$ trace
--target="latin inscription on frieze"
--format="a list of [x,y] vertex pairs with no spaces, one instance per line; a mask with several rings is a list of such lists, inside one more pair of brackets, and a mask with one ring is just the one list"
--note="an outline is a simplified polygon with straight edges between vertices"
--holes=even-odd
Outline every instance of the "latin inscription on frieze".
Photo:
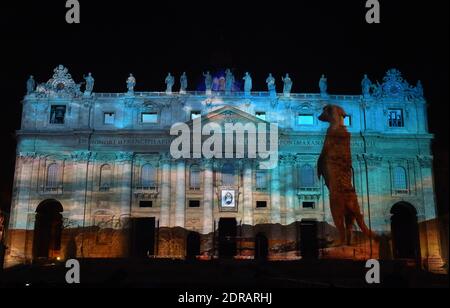
[[[301,137],[297,138],[299,139],[281,139],[280,141],[280,145],[283,146],[303,146],[310,147],[319,146],[323,146],[324,140],[314,139],[301,139]],[[351,141],[351,147],[364,147],[364,142],[355,140],[356,141]],[[375,146],[375,142],[371,141],[367,141],[367,146],[371,147]]]
[[[133,146],[138,145],[152,145],[156,146],[161,145],[170,145],[172,139],[168,138],[154,137],[156,138],[148,137],[130,137],[126,138],[122,137],[110,137],[106,138],[97,138],[92,140],[91,143],[93,145],[100,145],[121,146],[128,145]],[[284,138],[279,140],[279,146],[290,146],[319,147],[323,146],[324,140],[318,139],[302,139],[302,137],[298,137],[290,139]],[[356,140],[351,142],[351,147],[364,147],[364,141]],[[376,146],[374,141],[367,141],[367,146],[370,147]],[[80,138],[80,144],[87,142],[84,138]]]
[[172,139],[168,138],[159,138],[143,137],[141,138],[135,137],[133,138],[101,138],[92,140],[92,145],[107,145],[116,146],[131,145],[129,146],[138,145],[170,145]]

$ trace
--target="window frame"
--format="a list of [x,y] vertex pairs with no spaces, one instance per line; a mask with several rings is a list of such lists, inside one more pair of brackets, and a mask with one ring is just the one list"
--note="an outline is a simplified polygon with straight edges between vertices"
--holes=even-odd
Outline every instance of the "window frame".
[[[202,178],[201,169],[199,165],[194,163],[189,166],[189,181],[188,186],[189,184],[189,190],[192,190],[197,191],[201,190],[202,184]],[[194,187],[192,184],[192,180],[193,168],[194,166],[196,170],[194,171],[198,173],[198,187]]]
[[[410,189],[408,174],[407,170],[408,169],[403,166],[399,165],[393,167],[392,172],[392,184],[393,190],[395,194],[408,194]],[[400,169],[402,173],[401,175],[404,181],[402,187],[397,186],[399,177],[396,176],[400,174],[396,172]]]
[[[103,114],[103,125],[110,126],[111,126],[115,125],[116,119],[116,113],[114,112],[104,111]],[[109,114],[113,115],[113,119],[112,123],[106,123],[106,115]]]
[[[298,168],[297,174],[298,178],[298,188],[301,190],[306,190],[310,189],[317,188],[317,184],[315,168],[314,167],[311,163],[306,162],[299,165]],[[305,186],[303,182],[304,182],[304,171],[307,166],[308,168],[310,173],[311,171],[311,178],[308,180],[312,180],[312,185],[309,186]]]
[[[404,108],[396,107],[391,107],[387,108],[387,127],[390,129],[402,129],[406,127],[405,116],[405,112]],[[394,111],[400,111],[401,117],[401,126],[395,126],[391,125],[391,121],[393,121],[390,119],[391,115]],[[396,121],[398,121],[397,119]]]
[[[50,110],[48,123],[51,125],[65,125],[66,123],[66,119],[67,109],[68,109],[66,104],[51,104],[50,106]],[[52,122],[53,109],[54,110],[55,108],[55,114],[58,107],[64,107],[64,115],[62,121],[62,123],[58,123]]]
[[[306,127],[312,127],[316,125],[315,117],[314,113],[297,113],[296,118],[296,124],[297,126]],[[310,124],[301,123],[300,121],[301,117],[311,117],[312,123]]]
[[[113,173],[112,166],[109,164],[104,164],[100,167],[99,180],[99,191],[104,192],[108,192],[112,188],[113,178]],[[110,172],[107,178],[109,183],[108,182],[106,186],[104,182],[103,184],[103,180],[105,177],[104,173],[106,168],[110,169],[106,171]]]
[[[160,118],[160,113],[157,111],[141,111],[140,116],[140,124],[145,125],[155,125],[159,124]],[[145,122],[144,119],[144,115],[155,115],[156,117],[156,121],[154,122]]]
[[[139,181],[139,188],[143,190],[154,190],[158,188],[158,170],[156,166],[155,167],[153,163],[147,162],[140,166]],[[145,168],[149,167],[151,171],[152,169],[153,171],[153,176],[148,178],[149,179],[144,179],[144,168]],[[147,180],[149,181],[149,185],[145,185]],[[149,173],[150,177],[151,173]]]
[[[256,111],[255,113],[255,117],[263,121],[267,121],[267,112],[263,111]],[[264,118],[261,118],[260,115],[264,115]]]

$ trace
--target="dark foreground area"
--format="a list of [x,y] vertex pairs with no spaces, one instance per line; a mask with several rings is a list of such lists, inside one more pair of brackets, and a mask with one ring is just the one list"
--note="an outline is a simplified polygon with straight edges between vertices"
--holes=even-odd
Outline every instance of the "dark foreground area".
[[341,288],[355,287],[360,288],[405,287],[448,288],[448,275],[440,275],[428,273],[402,264],[393,262],[381,263],[381,285],[370,285],[366,283],[365,278],[367,271],[364,262],[327,260],[284,262],[266,262],[223,260],[209,261],[144,260],[98,259],[86,259],[80,261],[80,285],[70,285],[65,282],[65,277],[67,270],[64,263],[57,263],[42,265],[30,265],[20,266],[4,270],[0,277],[0,287],[20,287],[24,288],[43,287],[134,287],[159,288],[163,287],[176,288],[243,288],[249,289],[286,288]]

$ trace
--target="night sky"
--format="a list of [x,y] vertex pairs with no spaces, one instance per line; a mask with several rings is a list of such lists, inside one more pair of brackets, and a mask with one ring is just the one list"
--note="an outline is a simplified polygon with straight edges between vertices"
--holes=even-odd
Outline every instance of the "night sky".
[[81,0],[81,25],[65,24],[65,1],[1,1],[0,10],[1,64],[0,68],[2,154],[0,187],[2,208],[8,211],[12,187],[15,153],[14,131],[20,127],[21,104],[28,75],[33,74],[38,82],[47,82],[57,64],[64,64],[77,82],[81,82],[83,74],[94,73],[96,92],[125,92],[125,79],[132,72],[137,80],[136,91],[160,91],[165,89],[164,78],[169,71],[176,76],[176,90],[180,74],[185,70],[189,78],[189,89],[194,90],[201,81],[201,71],[217,71],[230,67],[240,79],[246,70],[252,73],[254,90],[266,91],[265,80],[269,72],[276,76],[280,92],[282,74],[289,73],[294,82],[293,92],[317,93],[320,74],[327,74],[330,94],[359,94],[362,76],[366,72],[373,81],[381,81],[389,68],[399,68],[406,80],[415,85],[418,79],[422,80],[429,106],[430,131],[437,135],[433,147],[437,180],[438,202],[442,213],[448,213],[448,183],[449,49],[449,1],[435,0],[431,1],[381,0],[381,25],[370,25],[365,22],[365,0],[325,1],[314,0],[304,1],[163,1],[161,5],[153,1],[93,1]]

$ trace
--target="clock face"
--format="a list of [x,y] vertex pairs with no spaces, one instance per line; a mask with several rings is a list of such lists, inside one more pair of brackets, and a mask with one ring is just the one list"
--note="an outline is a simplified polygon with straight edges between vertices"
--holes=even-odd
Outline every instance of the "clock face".
[[389,89],[389,93],[394,96],[398,96],[400,94],[401,90],[401,86],[399,84],[395,83],[396,84],[391,85]]
[[56,87],[57,90],[60,91],[64,89],[65,85],[64,83],[58,83]]

